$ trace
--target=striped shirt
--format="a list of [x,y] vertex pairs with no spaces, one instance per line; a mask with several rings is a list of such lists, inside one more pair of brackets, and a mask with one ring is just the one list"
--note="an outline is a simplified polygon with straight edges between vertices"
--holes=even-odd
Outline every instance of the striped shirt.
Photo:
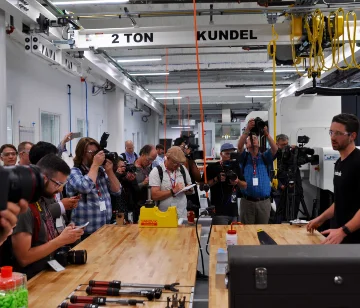
[[[117,196],[121,195],[121,189],[117,192],[110,192],[110,183],[107,175],[103,167],[99,167],[98,175],[95,183],[90,179],[88,175],[83,175],[80,169],[76,167],[72,167],[70,175],[66,187],[66,191],[69,197],[79,194],[81,195],[77,208],[72,211],[72,216],[71,220],[78,226],[89,222],[89,225],[85,229],[85,233],[90,234],[96,231],[104,225],[109,223],[112,215],[112,207],[110,194]],[[105,202],[106,209],[102,211],[100,209],[101,202]]]

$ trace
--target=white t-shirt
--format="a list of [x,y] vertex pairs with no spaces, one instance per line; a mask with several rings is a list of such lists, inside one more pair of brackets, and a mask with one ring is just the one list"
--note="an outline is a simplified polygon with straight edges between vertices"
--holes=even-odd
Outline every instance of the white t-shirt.
[[[163,162],[160,166],[163,171],[163,179],[161,183],[159,173],[157,168],[153,168],[149,176],[149,186],[154,187],[160,187],[160,191],[166,191],[172,189],[172,182],[174,186],[174,179],[175,181],[175,185],[178,183],[182,183],[185,187],[185,182],[181,173],[180,167],[174,172],[170,173],[170,177]],[[159,208],[161,211],[165,211],[171,206],[176,206],[179,218],[187,218],[187,213],[186,209],[187,205],[187,199],[185,193],[182,192],[175,197],[170,197],[162,201],[160,201]],[[185,171],[187,185],[191,184],[191,179],[188,171],[184,165],[183,167]]]

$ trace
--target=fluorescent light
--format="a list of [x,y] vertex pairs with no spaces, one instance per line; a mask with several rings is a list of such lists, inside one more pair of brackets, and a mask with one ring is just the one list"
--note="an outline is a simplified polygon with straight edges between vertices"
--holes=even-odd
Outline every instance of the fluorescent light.
[[59,5],[57,6],[64,5],[76,5],[95,4],[111,4],[126,3],[129,1],[127,0],[85,0],[83,1],[66,1],[52,2],[53,5]]
[[[296,68],[288,67],[279,67],[275,69],[275,72],[279,73],[286,72],[297,72],[297,71],[301,72],[305,72],[305,69],[303,68],[298,68],[296,71]],[[268,68],[263,71],[265,73],[272,73],[273,71],[273,69],[272,68]]]
[[117,60],[118,63],[122,63],[137,62],[146,62],[157,61],[161,61],[162,59],[161,57],[157,57],[155,58],[146,58],[130,59],[121,59]]
[[132,72],[134,73],[129,73],[130,75],[135,76],[152,76],[165,75],[169,75],[169,72],[146,72],[142,73]]
[[170,128],[177,129],[190,129],[190,126],[178,126],[174,127],[172,127]]
[[260,96],[254,95],[247,95],[249,96],[245,96],[245,98],[270,98],[273,96],[269,96],[263,95],[265,96],[258,95]]
[[149,91],[149,93],[154,94],[177,94],[180,92],[178,91]]
[[168,100],[173,99],[182,99],[182,97],[156,97],[156,99],[161,100],[170,99]]
[[[250,89],[251,92],[270,92],[274,90],[270,88],[258,88],[260,89],[253,88],[255,89]],[[276,88],[275,91],[281,91],[281,89]]]

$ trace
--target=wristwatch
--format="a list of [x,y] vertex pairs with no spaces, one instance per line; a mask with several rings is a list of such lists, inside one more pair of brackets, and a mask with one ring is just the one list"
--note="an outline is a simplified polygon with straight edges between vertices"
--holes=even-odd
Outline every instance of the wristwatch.
[[250,133],[250,132],[245,130],[243,133],[245,135],[249,135]]
[[342,225],[342,229],[343,231],[346,235],[350,235],[351,233],[351,232],[348,227],[344,225],[343,227]]
[[170,189],[170,191],[173,197],[175,196],[175,194],[173,190],[174,189]]

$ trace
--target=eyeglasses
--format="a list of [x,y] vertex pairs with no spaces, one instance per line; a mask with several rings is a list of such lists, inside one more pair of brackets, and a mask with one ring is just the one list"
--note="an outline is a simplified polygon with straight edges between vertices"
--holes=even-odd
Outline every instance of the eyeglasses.
[[24,150],[20,152],[20,154],[24,153],[29,154],[30,151],[28,150]]
[[13,156],[17,156],[17,153],[15,152],[5,152],[1,153],[1,156],[4,157]]
[[66,181],[63,183],[62,183],[51,178],[49,178],[50,181],[57,185],[57,189],[61,189],[62,188],[66,185],[68,181]]
[[146,159],[149,163],[154,161],[155,160],[149,157],[146,157]]
[[329,134],[331,137],[336,136],[334,137],[344,136],[348,135],[349,136],[352,134],[347,132],[342,132],[329,130]]
[[87,151],[86,152],[86,153],[91,155],[94,156],[96,155],[97,151],[89,150]]

